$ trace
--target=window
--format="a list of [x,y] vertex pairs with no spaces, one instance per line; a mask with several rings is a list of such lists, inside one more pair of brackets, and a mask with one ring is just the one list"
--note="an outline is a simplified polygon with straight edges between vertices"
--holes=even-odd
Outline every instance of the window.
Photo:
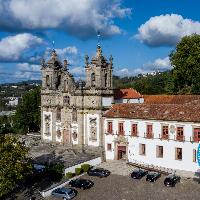
[[91,76],[91,86],[95,86],[95,73],[92,73]]
[[199,142],[200,140],[200,128],[194,128],[193,138],[194,142]]
[[123,127],[124,124],[123,123],[119,123],[119,135],[124,135],[124,125]]
[[152,124],[147,124],[146,130],[147,128],[146,132],[147,130],[146,134],[147,139],[148,138],[152,138],[153,137]]
[[105,87],[107,87],[107,73],[105,73]]
[[177,127],[177,135],[176,140],[183,141],[184,137],[183,127]]
[[63,103],[66,104],[70,104],[70,97],[68,96],[64,96],[63,99]]
[[146,149],[145,144],[139,144],[139,154],[141,155],[145,155],[146,153]]
[[112,122],[108,122],[107,125],[107,132],[111,134],[113,133],[113,129]]
[[57,108],[56,116],[56,120],[60,121],[61,119],[61,108]]
[[156,146],[156,156],[159,158],[163,158],[163,146]]
[[176,148],[175,151],[175,159],[178,160],[182,160],[182,148]]
[[57,78],[56,83],[56,88],[58,88],[60,86],[61,82],[61,76],[60,74]]
[[196,162],[197,160],[197,153],[196,149],[193,149],[193,162]]
[[50,85],[50,79],[49,75],[46,75],[46,86],[49,87]]
[[72,114],[72,120],[73,122],[77,122],[77,110],[74,108],[73,107]]
[[168,126],[163,126],[162,129],[162,139],[168,139],[168,135],[169,129],[168,131]]
[[63,85],[64,89],[64,92],[66,92],[67,82],[68,81],[64,80],[64,87]]
[[107,144],[107,150],[110,151],[112,150],[112,144]]
[[132,124],[132,136],[137,136],[137,124]]

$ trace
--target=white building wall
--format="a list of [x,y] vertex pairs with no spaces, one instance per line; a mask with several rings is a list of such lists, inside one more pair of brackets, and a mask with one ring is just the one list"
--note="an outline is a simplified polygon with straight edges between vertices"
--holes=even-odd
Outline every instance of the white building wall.
[[[122,119],[109,119],[107,118],[104,122],[104,129],[107,130],[107,122],[112,120],[113,124],[113,131],[114,135],[105,134],[105,141],[106,159],[114,159],[115,152],[114,147],[114,141],[117,136],[118,128],[118,122],[124,122],[124,129],[125,133],[128,137],[128,160],[131,162],[135,162],[157,166],[173,169],[177,169],[182,170],[196,172],[199,168],[198,163],[193,161],[193,151],[194,149],[198,150],[199,143],[191,142],[190,140],[193,136],[193,127],[200,127],[199,122],[198,124],[187,122],[178,122],[162,121],[148,120]],[[184,129],[185,142],[180,142],[175,140],[176,134],[176,130],[174,133],[173,129],[177,127],[181,127],[181,125]],[[161,140],[160,138],[162,130],[162,125],[169,125],[169,140]],[[153,124],[153,135],[154,133],[153,139],[144,138],[144,133],[146,133],[146,124]],[[138,137],[131,136],[131,123],[138,123]],[[163,146],[163,158],[156,158],[156,145]],[[175,160],[175,148],[182,148],[182,160]],[[146,155],[139,155],[139,144],[146,144]],[[107,151],[107,144],[112,144],[112,151]]]

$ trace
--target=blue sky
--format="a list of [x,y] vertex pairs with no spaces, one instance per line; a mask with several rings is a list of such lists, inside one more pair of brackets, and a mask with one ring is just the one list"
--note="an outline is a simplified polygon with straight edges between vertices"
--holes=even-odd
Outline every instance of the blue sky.
[[70,64],[70,72],[77,78],[84,78],[84,57],[87,53],[90,58],[95,54],[97,41],[97,31],[101,31],[101,45],[105,56],[108,57],[112,54],[114,59],[114,74],[124,76],[136,75],[139,73],[147,73],[155,71],[164,71],[172,68],[168,58],[169,53],[174,49],[176,44],[183,36],[195,33],[200,34],[200,17],[199,13],[200,1],[196,0],[111,0],[48,0],[44,1],[38,0],[0,0],[0,83],[11,82],[34,79],[40,79],[40,62],[42,58],[48,59],[52,46],[52,41],[55,41],[55,47],[61,59],[67,58]]

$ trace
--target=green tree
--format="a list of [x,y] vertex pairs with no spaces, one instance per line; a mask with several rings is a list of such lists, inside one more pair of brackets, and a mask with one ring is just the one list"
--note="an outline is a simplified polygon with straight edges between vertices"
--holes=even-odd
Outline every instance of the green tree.
[[23,96],[22,101],[17,107],[16,112],[14,118],[14,128],[17,133],[21,133],[23,134],[28,132],[29,131],[39,131],[40,129],[40,110],[41,100],[40,91],[40,87],[38,87],[30,91]]
[[19,181],[23,179],[27,173],[31,170],[31,166],[28,162],[27,157],[28,149],[19,142],[18,139],[12,136],[4,135],[0,135],[0,187],[0,197],[3,195],[7,193],[14,188],[15,188]]
[[174,90],[174,92],[181,93],[188,93],[199,94],[200,92],[200,35],[194,34],[192,35],[183,37],[182,39],[177,45],[175,49],[170,55],[170,60],[173,67]]

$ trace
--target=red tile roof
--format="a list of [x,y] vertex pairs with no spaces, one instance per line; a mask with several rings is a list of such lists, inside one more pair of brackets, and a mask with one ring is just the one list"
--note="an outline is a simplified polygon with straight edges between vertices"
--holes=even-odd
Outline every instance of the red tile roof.
[[181,104],[137,104],[129,103],[127,104],[116,104],[111,107],[111,109],[106,112],[104,116],[108,118],[120,118],[137,119],[158,120],[170,121],[191,122],[200,122],[200,104],[196,105],[186,104],[185,105]]
[[143,95],[144,101],[144,103],[149,104],[179,104],[200,103],[200,95]]
[[135,99],[142,98],[142,95],[134,89],[132,88],[128,88],[130,89],[116,89],[114,92],[114,98],[117,99]]

